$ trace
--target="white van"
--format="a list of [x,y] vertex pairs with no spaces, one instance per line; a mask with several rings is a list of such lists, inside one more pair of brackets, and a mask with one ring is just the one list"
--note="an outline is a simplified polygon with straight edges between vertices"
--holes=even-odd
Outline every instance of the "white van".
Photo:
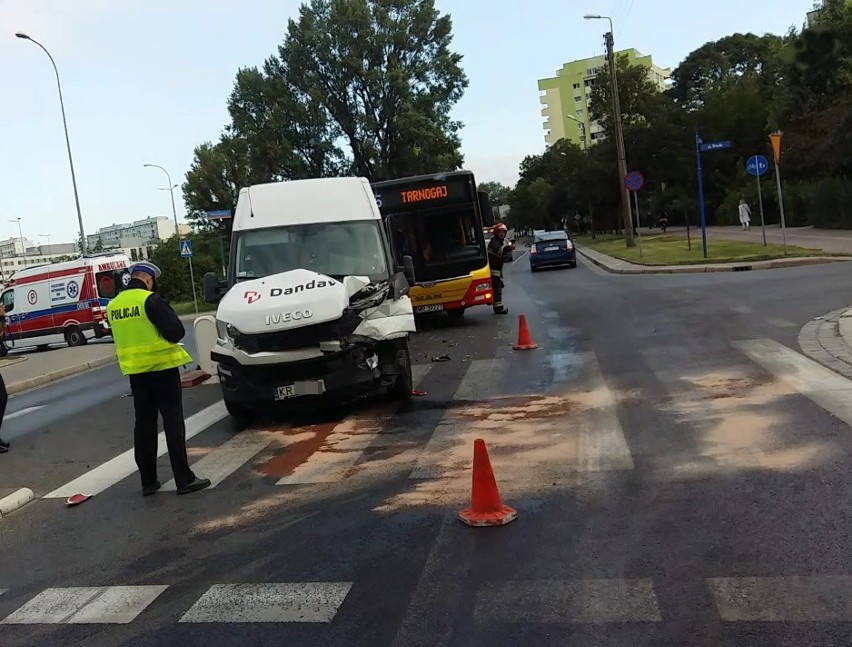
[[215,318],[207,315],[196,320],[196,338],[202,362],[209,356],[215,364],[226,405],[232,416],[247,418],[257,409],[276,403],[303,403],[322,399],[348,400],[382,392],[403,399],[411,396],[412,378],[407,336],[416,329],[408,292],[415,279],[410,256],[403,259],[406,268],[397,267],[370,184],[363,177],[313,179],[256,185],[241,190],[234,217],[228,277],[220,283],[212,272],[204,276],[206,301],[219,303]]

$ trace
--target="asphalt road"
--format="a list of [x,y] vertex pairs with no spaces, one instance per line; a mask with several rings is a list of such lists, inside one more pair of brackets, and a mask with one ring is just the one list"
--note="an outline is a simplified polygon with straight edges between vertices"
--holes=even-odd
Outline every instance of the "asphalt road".
[[[69,415],[86,414],[94,417],[106,402],[122,397],[130,392],[128,380],[121,373],[117,365],[113,364],[82,374],[63,379],[40,388],[21,393],[10,398],[4,420],[3,437],[12,442],[34,432],[43,433],[58,425],[62,426]],[[196,360],[194,332],[191,321],[184,323],[187,334],[183,341],[188,351]],[[89,341],[89,344],[112,344],[111,339]]]
[[[122,459],[98,468],[131,447],[129,398],[103,397],[96,412],[70,410],[57,425],[25,434],[0,463],[0,487],[31,486],[39,500],[0,520],[0,639],[1,645],[194,646],[269,645],[332,646],[793,645],[852,645],[852,462],[852,384],[800,355],[795,338],[805,321],[849,304],[852,276],[839,264],[731,274],[615,276],[581,262],[579,269],[532,273],[520,254],[507,277],[508,318],[473,310],[458,324],[434,317],[412,340],[418,387],[426,393],[401,410],[378,401],[312,421],[267,420],[241,431],[216,412],[216,386],[186,391],[190,452],[198,473],[214,476],[215,488],[183,498],[166,491],[142,499],[136,475],[122,471]],[[455,516],[469,498],[473,439],[485,438],[504,501],[518,510],[518,519],[503,528],[467,528]],[[538,350],[512,351],[519,313],[525,314]],[[77,488],[97,491],[91,501],[66,509],[63,496]],[[95,389],[102,379],[94,373],[76,380]],[[160,480],[172,477],[164,456]]]

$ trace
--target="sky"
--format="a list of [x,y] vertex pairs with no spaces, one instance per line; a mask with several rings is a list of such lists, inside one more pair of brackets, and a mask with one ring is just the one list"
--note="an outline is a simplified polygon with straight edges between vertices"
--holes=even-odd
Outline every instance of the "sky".
[[[0,240],[18,235],[18,217],[25,237],[34,243],[73,242],[79,232],[55,76],[47,55],[33,43],[15,38],[15,32],[23,31],[47,47],[59,67],[85,233],[111,224],[171,214],[166,174],[143,163],[159,164],[169,171],[173,184],[182,184],[197,145],[217,138],[227,122],[226,100],[238,69],[260,65],[283,40],[288,18],[297,16],[298,0],[0,0],[0,195]],[[471,84],[453,114],[466,125],[461,133],[466,166],[480,181],[493,180],[513,186],[521,159],[545,148],[537,79],[553,76],[564,62],[602,54],[607,21],[584,21],[586,12],[613,18],[616,49],[634,48],[652,56],[656,65],[674,68],[687,54],[705,43],[738,32],[783,34],[793,27],[800,29],[814,0],[718,0],[698,3],[687,0],[435,0],[439,10],[452,16],[455,48]],[[175,192],[179,221],[185,219],[180,187]]]

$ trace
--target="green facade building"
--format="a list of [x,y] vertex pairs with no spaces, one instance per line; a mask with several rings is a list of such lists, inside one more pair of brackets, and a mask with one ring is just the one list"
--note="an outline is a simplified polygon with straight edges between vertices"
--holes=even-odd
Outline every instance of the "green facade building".
[[[599,74],[606,66],[606,56],[600,56],[566,63],[557,73],[555,77],[539,79],[538,84],[539,91],[543,93],[540,98],[543,107],[541,113],[544,118],[545,142],[549,145],[560,139],[565,138],[585,148],[605,137],[602,127],[590,119],[589,110],[592,90]],[[661,68],[653,64],[652,57],[644,55],[633,49],[616,52],[616,56],[626,56],[632,65],[642,65],[648,68],[649,79],[662,91],[666,89],[672,70]]]

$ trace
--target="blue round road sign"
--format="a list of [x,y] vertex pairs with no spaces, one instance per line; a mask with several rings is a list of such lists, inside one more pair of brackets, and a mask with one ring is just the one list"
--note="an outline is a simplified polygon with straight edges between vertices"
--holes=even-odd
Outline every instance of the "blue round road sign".
[[645,181],[643,175],[637,171],[629,172],[625,177],[625,186],[631,191],[640,191],[644,186]]
[[761,155],[754,155],[747,160],[746,167],[749,174],[753,176],[760,176],[767,172],[769,166],[767,158]]

